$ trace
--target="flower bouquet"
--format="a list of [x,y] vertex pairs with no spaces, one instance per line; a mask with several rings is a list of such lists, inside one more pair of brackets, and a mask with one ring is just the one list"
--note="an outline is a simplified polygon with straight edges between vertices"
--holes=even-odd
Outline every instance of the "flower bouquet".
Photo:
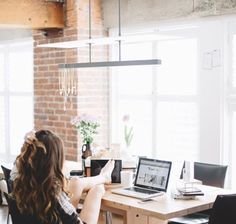
[[124,138],[126,145],[126,147],[129,147],[133,138],[133,128],[131,125],[129,128],[128,123],[130,119],[129,115],[125,115],[123,116],[124,128]]
[[97,120],[97,117],[85,114],[80,115],[82,116],[78,116],[72,119],[71,123],[79,130],[82,140],[84,144],[82,146],[82,159],[85,159],[92,155],[91,147],[91,143],[92,143],[94,139],[93,140],[94,135],[98,133],[96,129],[100,126]]
[[86,145],[86,143],[90,144],[94,141],[93,136],[98,133],[97,130],[98,127],[100,126],[97,120],[97,117],[85,114],[80,115],[82,116],[76,116],[76,117],[72,119],[71,123],[79,130],[82,140]]

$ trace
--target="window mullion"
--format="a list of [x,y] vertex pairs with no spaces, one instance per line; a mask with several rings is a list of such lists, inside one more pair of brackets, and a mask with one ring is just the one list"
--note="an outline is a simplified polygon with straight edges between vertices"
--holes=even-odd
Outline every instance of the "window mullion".
[[[157,145],[157,124],[157,88],[157,84],[158,74],[156,66],[152,66],[152,155],[155,157],[157,157],[158,152]],[[153,58],[157,58],[157,41],[154,41],[152,45],[152,54]]]
[[6,139],[5,137],[6,145],[6,157],[7,161],[9,161],[11,153],[10,146],[10,110],[9,106],[10,104],[10,100],[9,81],[10,77],[9,60],[9,45],[6,45],[4,51],[4,59],[5,57],[4,64],[4,78],[5,82],[4,89],[5,95],[4,99],[5,103],[5,109],[4,107],[5,113],[5,133]]

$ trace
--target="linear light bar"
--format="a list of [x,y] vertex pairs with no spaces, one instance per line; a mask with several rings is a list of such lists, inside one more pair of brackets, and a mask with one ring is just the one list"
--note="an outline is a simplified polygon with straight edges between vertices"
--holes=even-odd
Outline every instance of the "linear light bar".
[[44,0],[47,2],[55,2],[64,3],[66,1],[64,0]]
[[59,68],[69,69],[72,68],[85,68],[102,67],[107,67],[124,66],[131,66],[148,65],[156,65],[161,64],[161,60],[157,59],[151,59],[149,60],[138,60],[120,61],[114,61],[96,62],[81,63],[63,64],[58,64]]
[[119,36],[114,36],[98,38],[86,39],[77,40],[73,41],[59,42],[43,44],[37,45],[37,47],[46,48],[61,48],[68,49],[73,48],[88,47],[90,43],[94,46],[105,45],[111,45],[118,44],[119,41],[122,41],[123,44],[130,43],[134,43],[150,41],[160,40],[173,39],[177,39],[181,37],[177,36],[173,36],[154,34],[139,34],[139,35]]

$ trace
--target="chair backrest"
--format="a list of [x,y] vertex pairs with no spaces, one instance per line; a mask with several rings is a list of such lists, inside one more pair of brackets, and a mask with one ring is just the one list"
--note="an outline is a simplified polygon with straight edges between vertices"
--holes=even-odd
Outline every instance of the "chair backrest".
[[2,170],[4,174],[5,180],[6,180],[8,193],[11,193],[13,188],[12,187],[12,182],[10,178],[11,169],[9,169],[1,165]]
[[10,176],[11,170],[7,168],[2,165],[1,166],[2,170],[4,174],[5,179],[10,179]]
[[13,186],[12,185],[11,174],[11,170],[7,168],[6,167],[1,165],[2,170],[7,184],[7,189],[8,193],[11,193],[12,191]]
[[214,186],[217,187],[224,188],[225,179],[227,168],[227,166],[223,165],[210,164],[197,162],[194,162],[194,178],[200,180],[201,180],[204,185]]
[[16,201],[10,195],[5,192],[4,191],[4,195],[6,199],[9,208],[9,212],[11,216],[12,222],[12,224],[33,224],[43,224],[40,222],[34,217],[30,215],[22,215],[19,210],[17,206]]
[[[194,178],[200,180],[201,180],[204,185],[213,186],[217,187],[224,188],[225,179],[227,168],[227,166],[225,165],[211,164],[198,162],[194,162]],[[184,162],[180,177],[181,180],[183,177],[183,169],[185,166],[185,162]]]
[[[12,224],[42,224],[37,218],[37,217],[33,215],[25,214],[20,213],[20,212],[17,206],[15,199],[5,192],[4,191],[4,195],[8,204],[9,210],[10,216],[11,214]],[[61,221],[56,222],[58,223],[53,222],[52,224],[74,224],[78,224],[80,223],[78,219],[76,214],[74,213],[71,215],[67,214],[62,208],[58,202],[57,206],[58,212],[60,215]]]
[[209,219],[209,224],[235,224],[236,222],[236,216],[235,212],[236,204],[236,194],[232,194],[228,195],[218,195],[213,205],[213,206]]

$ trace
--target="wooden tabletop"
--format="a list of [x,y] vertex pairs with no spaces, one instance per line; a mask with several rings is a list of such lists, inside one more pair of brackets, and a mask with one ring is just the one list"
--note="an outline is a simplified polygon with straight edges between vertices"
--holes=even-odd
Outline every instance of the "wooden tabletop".
[[155,197],[153,202],[149,202],[147,203],[141,204],[139,199],[118,195],[110,192],[109,187],[107,190],[102,202],[102,207],[109,210],[114,211],[113,210],[119,214],[127,215],[127,212],[133,212],[134,214],[156,218],[160,220],[167,220],[176,217],[185,215],[204,210],[211,208],[218,194],[225,194],[232,193],[231,191],[213,187],[205,186],[201,185],[200,187],[204,193],[204,196],[199,196],[192,200],[188,200],[174,199],[169,192],[161,196]]

